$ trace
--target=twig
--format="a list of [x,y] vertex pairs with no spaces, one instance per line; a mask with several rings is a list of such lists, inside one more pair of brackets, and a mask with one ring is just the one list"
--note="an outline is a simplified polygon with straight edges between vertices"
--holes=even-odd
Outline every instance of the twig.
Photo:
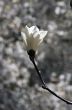
[[72,102],[65,99],[61,97],[51,90],[47,87],[40,73],[40,71],[39,71],[37,66],[35,62],[33,57],[29,56],[29,57],[35,68],[39,77],[42,84],[42,88],[48,91],[61,100],[68,104],[72,104]]

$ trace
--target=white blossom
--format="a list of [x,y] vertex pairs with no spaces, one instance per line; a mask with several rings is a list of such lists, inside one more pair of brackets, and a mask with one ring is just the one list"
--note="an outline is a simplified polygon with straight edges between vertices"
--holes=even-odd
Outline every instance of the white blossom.
[[31,50],[32,50],[36,51],[43,41],[44,37],[47,35],[47,31],[40,30],[35,26],[30,27],[30,29],[26,24],[24,31],[25,32],[21,32],[22,38],[23,36],[24,45],[24,49],[28,51]]

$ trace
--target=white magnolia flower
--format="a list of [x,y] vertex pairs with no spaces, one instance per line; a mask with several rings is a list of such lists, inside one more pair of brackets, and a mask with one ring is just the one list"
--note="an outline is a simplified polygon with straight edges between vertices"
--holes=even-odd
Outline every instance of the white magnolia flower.
[[30,29],[27,25],[24,30],[24,32],[21,32],[22,38],[23,36],[24,45],[24,49],[28,51],[31,50],[32,50],[36,51],[40,45],[43,41],[44,37],[47,35],[47,31],[42,31],[44,30],[39,31],[39,29],[35,26],[30,27]]

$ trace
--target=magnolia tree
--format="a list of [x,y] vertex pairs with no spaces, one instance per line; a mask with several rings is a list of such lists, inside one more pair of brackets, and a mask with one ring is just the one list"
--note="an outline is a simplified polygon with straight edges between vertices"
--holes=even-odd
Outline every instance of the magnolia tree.
[[43,79],[41,75],[41,72],[39,71],[37,66],[35,62],[35,56],[37,51],[39,47],[43,41],[43,40],[46,36],[48,32],[49,31],[39,30],[38,27],[34,26],[30,27],[30,29],[27,25],[24,29],[23,33],[22,31],[21,33],[23,40],[24,44],[24,48],[27,52],[31,61],[33,64],[39,77],[42,84],[42,88],[48,91],[54,95],[58,98],[67,103],[68,104],[72,104],[72,102],[68,101],[65,99],[61,97],[47,87],[44,80]]

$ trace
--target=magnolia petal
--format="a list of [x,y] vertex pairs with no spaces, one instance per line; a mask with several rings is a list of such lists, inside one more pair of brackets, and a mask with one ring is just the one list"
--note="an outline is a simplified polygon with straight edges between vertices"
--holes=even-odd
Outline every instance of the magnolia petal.
[[40,38],[43,39],[45,39],[43,38],[47,35],[48,31],[40,31]]
[[30,32],[30,28],[26,25],[24,31],[24,32],[26,35],[26,37],[29,37],[30,35],[29,30]]
[[33,42],[32,44],[33,40],[33,36],[32,36],[28,38],[27,39],[27,50],[33,49],[32,48],[32,46]]
[[35,32],[33,35],[34,39],[35,38],[39,37],[38,38],[40,37],[39,32]]
[[22,37],[23,39],[24,45],[24,49],[28,48],[27,47],[27,44],[26,37],[25,33],[21,32]]
[[26,36],[24,32],[21,32],[22,37],[25,42],[26,40]]
[[39,37],[34,38],[33,36],[32,45],[32,49],[36,51],[38,49],[40,42],[40,41]]
[[30,28],[26,25],[25,28],[29,31]]
[[33,26],[29,28],[30,33],[32,33],[39,32],[39,29],[35,26]]

